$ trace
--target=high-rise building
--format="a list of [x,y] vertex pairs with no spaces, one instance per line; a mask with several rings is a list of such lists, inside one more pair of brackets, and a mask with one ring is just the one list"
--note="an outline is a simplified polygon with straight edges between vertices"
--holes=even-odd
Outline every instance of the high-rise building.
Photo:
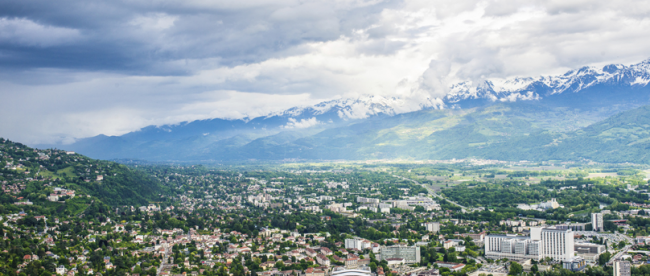
[[351,239],[345,239],[345,248],[348,249],[354,249],[361,250],[372,247],[372,242],[369,241],[365,239],[355,238]]
[[604,230],[603,215],[602,213],[593,213],[591,214],[592,222],[592,230],[595,231],[602,231]]
[[631,276],[631,266],[630,262],[626,261],[615,261],[613,271],[614,275],[612,276]]
[[544,228],[541,232],[542,250],[541,254],[543,258],[550,257],[555,260],[567,260],[573,258],[574,254],[574,235],[572,229],[566,229]]
[[539,228],[533,227],[531,230],[531,236],[529,237],[510,235],[488,235],[485,240],[485,257],[493,259],[498,259],[505,258],[513,260],[532,259],[539,260],[548,257],[561,261],[568,260],[574,257],[574,241],[573,230],[566,228],[562,229],[554,228]]
[[404,261],[404,263],[420,263],[420,246],[404,246],[398,245],[396,246],[381,247],[381,260],[385,260],[393,258],[402,258]]
[[436,233],[440,231],[440,223],[438,222],[426,222],[428,223],[424,223],[421,225],[425,227],[427,231]]
[[359,239],[345,239],[345,248],[348,249],[355,249],[360,250],[362,249],[361,240]]

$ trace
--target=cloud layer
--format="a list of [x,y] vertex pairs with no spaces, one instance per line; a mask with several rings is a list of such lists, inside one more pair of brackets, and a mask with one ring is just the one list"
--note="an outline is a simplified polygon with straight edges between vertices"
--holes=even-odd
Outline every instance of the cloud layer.
[[0,136],[28,143],[46,143],[66,141],[99,134],[118,135],[146,126],[217,117],[233,118],[252,117],[298,105],[307,105],[330,99],[363,95],[400,96],[415,99],[431,99],[444,96],[452,84],[460,81],[560,73],[579,66],[637,62],[649,57],[650,2],[646,1],[525,1],[515,0],[481,1],[354,0],[320,1],[263,0],[255,1],[75,1],[5,0],[0,5]]

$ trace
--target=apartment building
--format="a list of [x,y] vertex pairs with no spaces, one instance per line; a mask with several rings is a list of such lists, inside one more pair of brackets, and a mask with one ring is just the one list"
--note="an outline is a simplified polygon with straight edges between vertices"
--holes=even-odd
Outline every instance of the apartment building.
[[550,227],[546,228],[532,227],[530,237],[511,235],[487,235],[485,242],[485,254],[486,258],[497,259],[506,258],[512,260],[517,260],[530,259],[539,260],[548,257],[553,259],[562,261],[574,258],[574,240],[573,231],[568,228],[560,228]]

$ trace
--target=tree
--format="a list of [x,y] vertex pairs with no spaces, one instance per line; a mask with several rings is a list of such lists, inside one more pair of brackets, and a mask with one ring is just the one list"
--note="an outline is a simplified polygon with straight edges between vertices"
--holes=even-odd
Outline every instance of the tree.
[[607,251],[607,252],[600,254],[598,260],[599,265],[605,265],[609,260],[611,256],[611,253]]
[[371,262],[369,265],[370,268],[373,273],[376,272],[377,266],[375,263],[376,262]]
[[511,262],[510,266],[509,275],[517,275],[523,272],[523,267],[519,264],[515,262]]
[[606,220],[603,224],[604,227],[603,227],[605,231],[609,231],[612,232],[616,231],[618,227],[613,222]]

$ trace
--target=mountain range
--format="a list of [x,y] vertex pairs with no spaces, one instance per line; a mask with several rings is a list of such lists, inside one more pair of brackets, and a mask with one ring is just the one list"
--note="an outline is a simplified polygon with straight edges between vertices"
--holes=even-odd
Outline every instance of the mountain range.
[[94,158],[107,159],[136,159],[154,161],[214,161],[298,159],[315,160],[347,159],[352,160],[395,158],[418,159],[484,158],[506,160],[590,160],[604,162],[650,162],[644,152],[650,143],[650,108],[646,107],[650,102],[650,59],[630,66],[615,64],[602,67],[585,67],[567,72],[563,75],[504,79],[489,79],[476,85],[469,82],[455,84],[444,98],[422,98],[366,96],[355,99],[339,99],[307,107],[298,107],[261,117],[234,120],[224,119],[200,120],[173,125],[151,126],[120,136],[99,136],[81,139],[71,145],[37,145],[41,147],[55,147],[75,151]]

